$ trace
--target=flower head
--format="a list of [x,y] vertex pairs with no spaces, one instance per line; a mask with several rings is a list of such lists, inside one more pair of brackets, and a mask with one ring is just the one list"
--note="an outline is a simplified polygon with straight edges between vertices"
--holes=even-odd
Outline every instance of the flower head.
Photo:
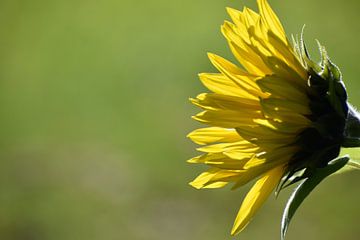
[[233,182],[233,190],[256,179],[255,183],[244,199],[233,226],[232,234],[237,234],[244,228],[271,193],[278,186],[279,191],[285,186],[311,176],[315,169],[325,167],[328,163],[339,155],[340,148],[345,142],[346,123],[349,113],[347,98],[340,71],[329,59],[324,48],[319,44],[322,60],[319,64],[314,63],[309,57],[303,40],[290,43],[278,18],[265,0],[258,0],[259,14],[245,7],[243,11],[227,8],[232,22],[225,21],[221,28],[233,54],[242,67],[214,54],[209,54],[209,59],[219,72],[215,73],[203,73],[199,75],[202,82],[211,92],[199,95],[190,102],[204,110],[192,118],[210,126],[192,131],[188,136],[192,141],[203,146],[197,149],[204,154],[188,160],[192,163],[202,163],[211,167],[190,183],[194,188],[219,188]]

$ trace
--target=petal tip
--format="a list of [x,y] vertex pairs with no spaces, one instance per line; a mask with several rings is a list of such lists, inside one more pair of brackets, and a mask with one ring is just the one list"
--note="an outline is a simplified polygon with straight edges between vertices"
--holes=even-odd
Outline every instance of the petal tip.
[[197,183],[194,181],[190,182],[189,181],[189,185],[195,188],[195,189],[199,189],[198,190],[202,188],[203,186],[201,184]]
[[210,60],[214,59],[215,57],[216,59],[216,54],[209,52],[207,52],[207,55]]

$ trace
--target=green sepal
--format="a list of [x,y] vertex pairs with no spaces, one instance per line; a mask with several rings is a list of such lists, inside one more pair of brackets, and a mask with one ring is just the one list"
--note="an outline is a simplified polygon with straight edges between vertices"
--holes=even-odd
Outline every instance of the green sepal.
[[342,81],[342,75],[340,69],[333,63],[331,61],[324,46],[317,40],[316,41],[318,45],[319,50],[321,59],[319,63],[314,62],[310,57],[305,42],[303,38],[304,32],[304,26],[300,38],[300,43],[296,43],[295,47],[295,51],[300,52],[301,60],[308,72],[310,76],[310,85],[313,89],[311,91],[317,90],[316,95],[321,94],[322,91],[326,91],[327,98],[329,102],[332,106],[338,115],[345,119],[348,113],[347,99],[347,95],[345,87]]
[[349,138],[345,138],[342,144],[342,146],[346,148],[350,148],[359,147],[360,145],[360,140],[359,138],[355,138],[347,137]]
[[342,76],[340,71],[339,68],[328,59],[327,63],[324,67],[329,70],[329,75],[327,78],[329,83],[328,98],[329,102],[331,103],[333,107],[341,117],[346,118],[348,113],[348,107],[346,103],[347,99],[347,95],[345,87],[343,83],[342,82]]
[[344,157],[336,159],[330,162],[326,167],[322,168],[318,168],[313,172],[311,176],[310,176],[301,183],[297,187],[290,197],[287,203],[282,216],[281,227],[281,240],[284,240],[290,222],[296,211],[301,204],[304,200],[317,185],[324,179],[328,176],[334,173],[343,167],[347,164],[349,160],[349,156],[344,156]]
[[[307,54],[303,54],[302,56],[307,64],[309,73],[313,78],[319,76],[322,78],[323,84],[326,84],[327,92],[327,98],[330,103],[335,110],[342,118],[346,118],[348,113],[347,99],[347,95],[345,87],[342,81],[342,75],[340,70],[330,59],[324,46],[321,45],[319,41],[317,41],[318,46],[321,58],[320,64],[315,63],[309,58]],[[303,48],[306,49],[305,43],[303,41]]]

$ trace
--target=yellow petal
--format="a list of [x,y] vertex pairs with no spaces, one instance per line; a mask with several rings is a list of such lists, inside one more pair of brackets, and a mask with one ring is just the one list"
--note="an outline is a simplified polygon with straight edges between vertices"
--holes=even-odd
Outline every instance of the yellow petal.
[[261,125],[260,125],[244,127],[238,127],[236,128],[240,136],[249,141],[256,144],[269,143],[273,143],[281,145],[284,144],[293,142],[296,137],[296,135],[277,131],[275,126],[271,125],[271,123],[267,122]]
[[[309,110],[308,111],[310,114],[310,110],[308,106],[305,106],[301,104],[294,103],[294,107],[298,106],[300,108],[296,108],[286,109],[281,107],[280,104],[282,105],[282,106],[286,104],[279,103],[273,103],[277,101],[266,101],[269,99],[264,99],[261,101],[262,111],[267,118],[270,118],[275,121],[279,121],[282,123],[288,123],[297,124],[301,126],[305,126],[303,125],[310,126],[311,124],[311,120],[310,120],[301,113],[298,112],[303,111]],[[286,101],[278,99],[279,102],[290,103],[290,101]],[[273,100],[276,98],[270,98]]]
[[281,165],[289,161],[293,156],[299,149],[299,147],[297,146],[285,146],[287,145],[282,146],[278,144],[277,143],[277,147],[266,149],[266,146],[262,146],[262,147],[265,151],[259,153],[255,155],[255,157],[246,162],[242,169],[246,169],[244,170],[250,169],[255,167],[259,167],[264,170],[262,171],[264,172],[271,168],[275,166]]
[[254,26],[258,21],[260,17],[259,14],[250,9],[246,7],[245,6],[243,10],[243,14],[245,21],[245,23],[248,28],[251,26]]
[[211,179],[218,171],[218,169],[214,168],[210,168],[212,169],[209,169],[205,172],[202,173],[196,178],[191,182],[189,184],[193,187],[197,189],[200,189],[204,187]]
[[268,0],[258,0],[258,5],[262,19],[264,19],[264,20],[268,27],[270,29],[281,39],[285,42],[283,43],[287,43],[287,39],[283,27],[278,18],[271,8],[267,1]]
[[245,40],[244,33],[240,30],[235,27],[232,23],[225,21],[221,28],[222,33],[228,41],[230,48],[232,52],[236,58],[244,67],[249,73],[256,75],[262,76],[271,73],[266,65],[263,61],[261,57],[259,57],[257,53],[250,47],[250,43],[249,39]]
[[215,167],[219,169],[236,170],[242,169],[249,159],[249,158],[238,159],[234,158],[230,158],[224,154],[222,153],[206,153],[206,154],[192,158],[192,159],[188,160],[189,163],[203,163],[209,166]]
[[230,16],[236,27],[232,28],[235,29],[239,38],[241,38],[244,42],[245,43],[250,44],[250,36],[249,36],[247,28],[248,28],[245,23],[246,21],[243,13],[242,12],[235,9],[229,8],[227,8],[227,11]]
[[208,189],[221,188],[227,185],[229,182],[214,182],[216,183],[212,183],[205,186],[202,188]]
[[226,76],[233,81],[237,85],[241,88],[256,96],[266,97],[267,95],[262,92],[255,82],[255,78],[248,73],[247,73],[243,70],[239,68],[235,65],[223,58],[214,54],[208,54],[210,60],[215,67]]
[[254,179],[258,177],[263,174],[270,169],[271,169],[271,167],[267,165],[260,165],[258,166],[250,169],[246,169],[243,173],[242,172],[236,180],[234,185],[233,185],[231,189],[234,190],[240,187],[245,185]]
[[253,158],[246,162],[246,163],[243,167],[243,169],[250,169],[261,165],[265,163],[266,159],[254,157],[255,158]]
[[266,92],[270,93],[273,97],[277,97],[282,98],[286,100],[289,100],[303,104],[307,104],[309,101],[307,94],[304,89],[288,80],[275,75],[271,75],[273,76],[267,76],[261,79],[256,82],[263,91]]
[[256,148],[256,146],[248,141],[242,140],[243,141],[239,141],[230,143],[222,143],[210,145],[196,149],[199,151],[206,152],[229,152],[235,150],[239,151],[237,152],[248,153],[254,153],[251,151],[247,151],[252,148]]
[[294,155],[296,153],[297,153],[300,147],[295,145],[288,144],[288,145],[279,146],[279,147],[271,151],[265,153],[260,157],[265,159],[265,163],[263,164],[269,164],[282,165],[289,161]]
[[242,24],[241,19],[242,12],[238,10],[233,8],[227,7],[226,9],[233,22],[238,25],[241,24]]
[[[294,53],[291,46],[286,45],[283,41],[278,38],[272,31],[267,29],[261,21],[259,21],[256,26],[249,28],[249,33],[251,36],[252,44],[258,49],[257,52],[262,58],[267,67],[275,73],[282,72],[280,66],[276,63],[281,63],[281,67],[285,70],[292,69],[291,73],[295,72],[295,76],[301,76],[303,77],[306,72],[304,68],[300,63]],[[270,59],[274,59],[275,57],[276,61],[275,63],[274,60],[270,61]]]
[[197,96],[195,100],[191,98],[190,100],[193,104],[198,106],[204,109],[209,110],[224,109],[222,110],[243,109],[261,110],[260,106],[259,101],[258,99],[251,99],[240,97],[231,96],[213,93],[202,93]]
[[217,93],[225,95],[241,97],[251,99],[257,100],[258,98],[252,94],[242,88],[238,88],[240,87],[230,79],[222,74],[202,73],[203,74],[199,74],[199,77],[204,86],[215,93]]
[[292,112],[304,115],[309,115],[312,113],[309,105],[305,103],[300,103],[288,100],[289,101],[284,101],[283,99],[270,97],[270,98],[265,99],[261,99],[260,103],[263,107],[265,105],[266,107],[271,108],[278,111],[285,112]]
[[269,171],[262,176],[254,185],[246,196],[242,204],[235,220],[231,233],[233,236],[243,230],[250,221],[255,214],[261,207],[276,186],[280,180],[283,174],[284,170],[284,166],[279,166]]
[[295,54],[292,46],[291,45],[287,45],[282,41],[271,31],[269,31],[268,34],[268,40],[270,44],[274,47],[274,50],[283,57],[285,61],[288,65],[290,67],[297,73],[295,74],[292,73],[293,76],[299,75],[301,79],[307,80],[308,76],[306,69],[302,66],[301,61]]
[[[213,167],[204,172],[191,182],[189,184],[195,188],[199,189],[204,188],[219,187],[221,187],[226,186],[222,183],[234,181],[239,177],[239,174],[241,174],[242,170],[225,170]],[[218,183],[219,184],[214,184],[214,183]]]
[[212,111],[208,110],[201,112],[192,118],[200,122],[216,127],[230,128],[234,128],[242,126],[247,126],[256,125],[256,123],[252,120],[258,118],[262,118],[261,112],[257,111],[250,110],[244,109],[235,109],[234,111],[228,110],[222,110]]
[[[278,164],[280,163],[272,162],[268,163],[263,160],[264,159],[261,160],[254,158],[255,161],[259,161],[259,164],[254,164],[254,166],[250,168],[246,169],[243,169],[243,172],[235,179],[235,183],[232,187],[231,189],[234,190],[240,187],[245,185],[254,179],[257,178],[272,169],[280,165]],[[278,162],[282,162],[284,161],[280,161]]]
[[209,144],[217,142],[233,142],[242,140],[242,139],[236,131],[235,129],[231,129],[215,127],[211,127],[207,128],[203,128],[195,130],[189,134],[188,134],[187,138],[188,137],[194,142],[201,145]]
[[303,130],[308,127],[309,127],[309,123],[305,122],[291,122],[281,121],[281,119],[272,119],[268,118],[270,119],[254,119],[253,121],[261,126],[263,126],[281,133],[283,133],[295,136],[297,135]]

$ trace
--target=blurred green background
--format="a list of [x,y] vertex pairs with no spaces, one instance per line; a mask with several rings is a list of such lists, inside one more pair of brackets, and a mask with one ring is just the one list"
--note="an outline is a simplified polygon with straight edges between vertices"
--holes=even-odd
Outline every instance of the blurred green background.
[[[195,155],[195,146],[184,136],[199,125],[189,118],[198,111],[187,99],[205,90],[197,79],[197,72],[214,71],[206,57],[208,50],[233,60],[219,29],[224,19],[229,19],[225,10],[226,6],[241,8],[245,5],[256,9],[255,0],[218,1],[112,0],[95,1],[69,0],[1,0],[0,5],[0,187],[0,239],[9,240],[121,240],[135,240],[232,239],[229,234],[237,210],[247,188],[237,191],[227,189],[197,191],[186,184],[205,168],[187,164],[185,160]],[[282,20],[288,35],[299,33],[303,24],[307,25],[304,35],[317,57],[314,39],[318,38],[327,48],[331,57],[342,69],[351,100],[355,105],[360,106],[359,57],[360,53],[359,40],[360,2],[353,0],[342,1],[328,0],[278,1],[272,0],[271,4]],[[359,176],[356,172],[333,177],[322,183],[303,205],[290,226],[288,239],[359,239],[360,231],[358,224],[360,194],[358,186]],[[280,215],[290,191],[285,192],[275,201],[273,196],[246,230],[234,239],[279,239]]]

